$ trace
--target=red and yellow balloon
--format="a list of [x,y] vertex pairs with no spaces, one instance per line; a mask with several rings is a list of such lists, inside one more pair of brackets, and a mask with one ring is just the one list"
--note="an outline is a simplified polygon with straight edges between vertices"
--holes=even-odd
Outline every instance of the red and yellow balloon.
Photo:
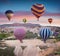
[[45,8],[43,4],[36,4],[32,5],[32,6],[31,10],[33,15],[35,15],[35,16],[39,22],[39,17],[40,17],[44,14]]

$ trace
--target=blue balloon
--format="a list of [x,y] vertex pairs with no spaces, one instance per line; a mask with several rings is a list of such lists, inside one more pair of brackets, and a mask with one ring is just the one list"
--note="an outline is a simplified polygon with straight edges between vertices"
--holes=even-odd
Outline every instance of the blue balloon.
[[47,39],[52,35],[52,31],[48,28],[41,28],[39,33],[40,35],[40,36],[45,43]]

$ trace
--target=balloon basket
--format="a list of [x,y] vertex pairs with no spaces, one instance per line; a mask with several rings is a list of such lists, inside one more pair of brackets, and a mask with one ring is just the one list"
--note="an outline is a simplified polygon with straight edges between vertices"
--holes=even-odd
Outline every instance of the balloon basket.
[[20,47],[24,50],[27,46],[22,46]]

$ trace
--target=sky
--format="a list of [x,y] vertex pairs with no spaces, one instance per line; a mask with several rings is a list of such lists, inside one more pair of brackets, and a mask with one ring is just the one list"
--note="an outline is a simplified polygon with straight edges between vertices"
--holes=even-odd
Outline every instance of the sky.
[[[44,24],[48,25],[47,24],[49,25],[48,20],[47,22],[48,18],[53,18],[53,22],[52,25],[60,25],[60,21],[59,23],[60,19],[60,5],[59,7],[60,3],[60,0],[0,0],[0,24],[12,23],[16,22],[14,23],[18,22],[22,22],[23,17],[24,18],[27,18],[28,22],[35,23]],[[43,4],[45,8],[45,10],[44,15],[41,16],[39,22],[36,21],[37,18],[31,13],[31,8],[33,4],[37,4],[35,3]],[[12,10],[14,13],[14,15],[10,22],[8,20],[5,14],[6,9],[7,10]]]

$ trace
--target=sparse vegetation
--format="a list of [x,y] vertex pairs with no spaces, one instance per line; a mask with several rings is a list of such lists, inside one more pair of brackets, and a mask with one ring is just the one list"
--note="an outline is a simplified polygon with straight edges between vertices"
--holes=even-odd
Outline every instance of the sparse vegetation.
[[0,56],[15,56],[13,52],[14,50],[14,48],[12,47],[8,47],[4,49],[0,49]]
[[60,34],[56,37],[56,41],[60,41]]
[[53,53],[56,55],[60,55],[60,48]]
[[33,39],[37,37],[38,37],[37,33],[32,33],[34,32],[27,31],[25,38],[26,39],[31,39],[32,38]]
[[1,40],[8,37],[9,36],[11,36],[9,34],[1,33],[0,36],[0,40]]

